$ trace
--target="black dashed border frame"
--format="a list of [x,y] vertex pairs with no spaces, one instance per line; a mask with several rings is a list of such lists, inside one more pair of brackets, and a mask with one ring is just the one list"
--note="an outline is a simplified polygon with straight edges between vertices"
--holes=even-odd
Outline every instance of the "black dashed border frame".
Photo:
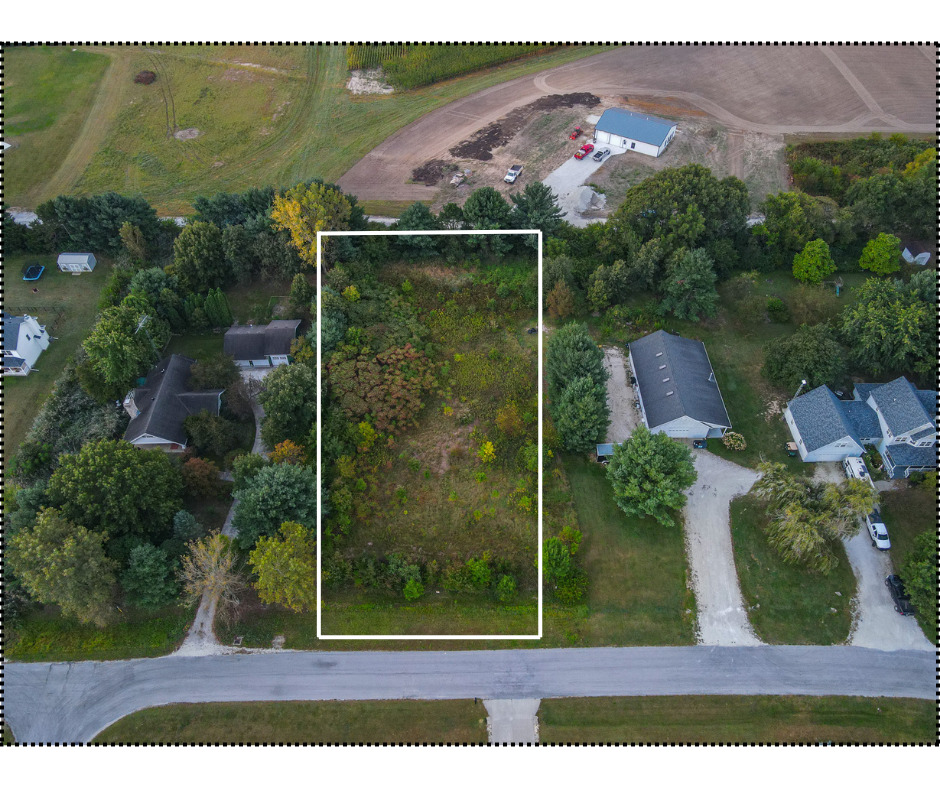
[[[3,107],[4,71],[4,48],[14,46],[318,46],[377,45],[394,44],[448,46],[469,46],[539,45],[556,47],[579,46],[683,46],[692,47],[715,46],[800,47],[835,46],[888,47],[927,46],[940,47],[937,41],[634,41],[496,41],[492,42],[418,41],[335,41],[313,42],[271,41],[0,41],[0,111]],[[425,742],[401,743],[375,742],[352,743],[324,741],[285,741],[266,743],[170,743],[126,742],[110,744],[41,742],[17,743],[11,746],[24,747],[219,747],[241,746],[262,747],[297,746],[356,747],[653,747],[780,747],[812,748],[828,746],[837,747],[940,747],[940,707],[938,705],[936,738],[933,743],[917,742],[884,743],[866,742],[842,742],[829,744],[774,742],[620,742],[520,744]],[[935,97],[935,113],[938,124],[936,139],[940,144],[940,54],[935,63],[937,78]],[[0,719],[5,720],[2,667],[0,667]],[[3,192],[3,153],[0,151],[0,198]],[[4,652],[5,634],[0,628],[0,655]],[[940,650],[934,658],[940,670]],[[936,687],[940,693],[940,672],[936,678]],[[0,589],[3,583],[3,570],[0,564]],[[4,547],[3,536],[0,532],[0,552]],[[3,121],[0,115],[0,138],[3,134]],[[940,519],[940,495],[936,504]],[[0,256],[3,250],[2,237],[0,237]],[[3,285],[3,276],[0,272],[0,289]],[[940,200],[937,205],[940,216]],[[0,418],[0,434],[3,422]]]

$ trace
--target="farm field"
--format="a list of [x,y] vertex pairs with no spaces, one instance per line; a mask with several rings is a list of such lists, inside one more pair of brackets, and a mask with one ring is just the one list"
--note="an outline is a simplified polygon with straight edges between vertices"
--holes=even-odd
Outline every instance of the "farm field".
[[98,744],[132,743],[173,744],[184,743],[222,744],[236,742],[241,744],[304,743],[449,743],[458,744],[483,743],[487,741],[486,712],[482,705],[470,700],[417,701],[398,700],[394,701],[270,702],[181,704],[145,709],[127,716],[101,732],[92,742]]
[[630,743],[660,744],[706,743],[739,744],[834,743],[934,743],[936,734],[935,704],[927,699],[784,696],[676,696],[662,697],[559,698],[542,700],[538,714],[540,741],[544,743]]
[[[28,313],[37,318],[54,339],[39,358],[35,371],[23,378],[5,377],[4,382],[4,455],[8,459],[24,439],[36,415],[69,357],[74,353],[93,326],[98,314],[96,303],[101,290],[107,282],[112,264],[99,256],[94,272],[73,276],[56,269],[56,255],[8,254],[3,259],[4,297],[4,310],[14,314]],[[30,265],[43,265],[46,269],[41,279],[34,282],[22,281],[22,271]]]
[[827,645],[845,642],[852,626],[852,603],[856,590],[856,580],[841,542],[834,546],[839,564],[827,575],[800,566],[785,563],[769,543],[764,532],[767,520],[765,503],[752,494],[731,501],[731,528],[735,562],[742,593],[750,621],[759,638],[768,644]]
[[[186,215],[195,196],[214,191],[240,191],[250,186],[289,185],[315,176],[334,181],[385,137],[429,111],[461,97],[511,79],[575,60],[601,50],[596,47],[565,48],[402,94],[354,96],[348,92],[345,47],[339,46],[293,47],[189,46],[145,50],[127,47],[86,47],[81,53],[107,57],[110,62],[96,59],[98,75],[88,66],[77,74],[86,93],[77,107],[91,106],[86,124],[72,146],[76,120],[55,122],[69,133],[60,139],[57,165],[40,174],[25,166],[15,180],[10,202],[29,209],[59,194],[90,194],[109,190],[146,197],[161,215]],[[7,79],[24,87],[21,102],[38,116],[56,116],[57,102],[50,92],[26,77],[31,70],[30,50],[7,50]],[[159,75],[152,85],[133,84],[133,75],[146,68]],[[25,131],[21,143],[36,146],[29,136]]]
[[5,204],[13,206],[35,207],[41,200],[46,184],[64,162],[70,150],[87,125],[97,122],[92,113],[95,95],[111,63],[107,56],[86,51],[74,51],[68,47],[4,47],[5,140],[13,146],[4,153]]

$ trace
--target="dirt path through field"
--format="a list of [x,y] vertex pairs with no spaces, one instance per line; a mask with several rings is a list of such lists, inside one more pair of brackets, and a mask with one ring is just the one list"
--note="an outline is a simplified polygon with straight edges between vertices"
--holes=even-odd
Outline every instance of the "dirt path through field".
[[91,109],[80,131],[76,134],[75,141],[56,173],[45,183],[40,194],[34,201],[35,205],[62,194],[71,193],[95,154],[101,149],[122,105],[122,98],[132,79],[131,53],[111,47],[89,47],[88,51],[109,56],[111,61],[103,77]]
[[635,46],[620,48],[493,87],[454,102],[423,117],[392,135],[343,175],[339,182],[343,189],[365,200],[433,200],[438,188],[408,183],[412,170],[431,159],[447,159],[449,150],[504,115],[545,95],[588,91],[604,99],[600,109],[644,98],[677,99],[719,121],[731,131],[780,135],[787,134],[901,132],[934,133],[935,72],[921,47],[867,48],[863,54],[853,53],[850,47]]

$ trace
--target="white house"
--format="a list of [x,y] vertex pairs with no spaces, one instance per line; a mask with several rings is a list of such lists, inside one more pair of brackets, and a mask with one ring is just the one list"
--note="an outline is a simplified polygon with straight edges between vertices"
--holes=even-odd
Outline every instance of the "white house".
[[595,127],[594,140],[597,145],[610,145],[656,157],[662,154],[676,133],[677,124],[667,120],[618,108],[611,108],[604,111]]
[[93,271],[97,263],[95,256],[90,253],[63,253],[58,256],[57,264],[60,271],[76,274]]
[[635,379],[635,387],[644,423],[651,432],[662,432],[674,438],[704,439],[723,436],[731,425],[708,355],[701,341],[684,338],[660,330],[629,344],[629,356]]
[[43,351],[49,347],[50,338],[44,326],[38,324],[37,320],[29,315],[13,316],[3,313],[2,317],[3,333],[2,341],[3,361],[3,375],[26,376],[32,371],[37,360]]
[[801,458],[806,462],[839,461],[864,454],[866,445],[873,445],[881,455],[886,473],[892,478],[903,478],[914,472],[936,469],[936,425],[937,392],[917,389],[903,376],[885,384],[856,383],[852,400],[842,401],[823,385],[791,401],[784,412],[784,418],[798,447]]

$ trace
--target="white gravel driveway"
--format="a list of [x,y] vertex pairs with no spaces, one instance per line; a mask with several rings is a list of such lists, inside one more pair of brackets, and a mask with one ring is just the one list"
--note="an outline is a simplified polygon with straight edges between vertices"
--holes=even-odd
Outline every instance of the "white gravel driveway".
[[698,614],[698,642],[705,645],[726,645],[749,646],[761,644],[750,624],[741,594],[733,556],[730,526],[730,503],[733,498],[747,493],[759,477],[757,473],[701,450],[695,450],[695,464],[699,480],[687,491],[688,499],[684,512],[686,523],[686,546]]
[[892,598],[884,582],[885,576],[894,573],[888,552],[879,551],[871,543],[867,530],[864,526],[856,536],[845,541],[846,551],[857,581],[857,594],[855,600],[855,619],[848,643],[852,645],[884,650],[934,650],[934,646],[928,641],[914,618],[902,616],[896,612]]
[[[558,204],[568,222],[576,226],[584,226],[589,223],[590,213],[583,217],[579,210],[579,196],[586,181],[598,170],[603,166],[604,162],[594,162],[593,153],[581,161],[571,157],[545,178],[542,182],[551,188],[556,195]],[[612,155],[619,150],[611,147]]]
[[629,382],[628,362],[622,349],[615,347],[604,347],[604,366],[610,375],[607,381],[607,401],[610,412],[610,423],[607,433],[607,442],[620,443],[628,439],[641,419],[640,411],[635,406],[636,399],[634,391]]

